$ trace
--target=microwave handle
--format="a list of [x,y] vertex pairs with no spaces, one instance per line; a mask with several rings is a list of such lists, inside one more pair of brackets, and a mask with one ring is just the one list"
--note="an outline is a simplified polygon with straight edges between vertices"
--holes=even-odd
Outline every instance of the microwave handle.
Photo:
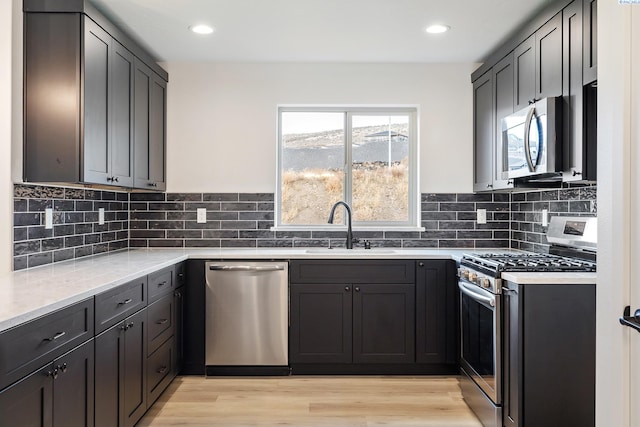
[[530,172],[535,172],[535,166],[531,157],[530,144],[530,134],[531,124],[534,117],[535,112],[535,108],[533,105],[529,110],[526,117],[525,124],[524,146],[525,150],[525,156]]

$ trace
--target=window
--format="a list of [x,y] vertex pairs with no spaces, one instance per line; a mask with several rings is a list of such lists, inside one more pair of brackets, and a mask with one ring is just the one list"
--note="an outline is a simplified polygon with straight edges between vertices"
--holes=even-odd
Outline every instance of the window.
[[[279,122],[278,143],[278,191],[276,213],[276,227],[306,228],[326,226],[330,210],[335,202],[343,200],[352,207],[354,226],[386,228],[419,226],[418,212],[416,108],[361,108],[328,108],[280,107],[278,117]],[[339,209],[335,223],[343,222],[343,209]]]

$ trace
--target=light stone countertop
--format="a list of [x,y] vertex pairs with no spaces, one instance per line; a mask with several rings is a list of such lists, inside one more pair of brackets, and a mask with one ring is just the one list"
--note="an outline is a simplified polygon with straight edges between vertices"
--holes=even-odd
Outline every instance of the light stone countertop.
[[[214,260],[249,259],[276,260],[299,259],[452,259],[459,261],[463,253],[474,252],[519,252],[514,250],[496,249],[375,249],[368,250],[360,249],[355,250],[311,248],[306,249],[278,248],[237,249],[229,248],[203,248],[201,249],[129,249],[56,263],[10,273],[0,278],[0,287],[2,298],[0,298],[0,332],[95,295],[150,273],[188,259],[210,259]],[[527,273],[527,275],[540,277],[541,273]],[[591,283],[595,283],[595,273],[591,273]],[[545,280],[558,280],[548,274]],[[539,284],[540,279],[532,281]]]

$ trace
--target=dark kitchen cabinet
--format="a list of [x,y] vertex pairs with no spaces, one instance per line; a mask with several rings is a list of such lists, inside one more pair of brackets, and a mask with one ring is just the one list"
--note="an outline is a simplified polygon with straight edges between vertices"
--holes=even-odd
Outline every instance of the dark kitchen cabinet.
[[133,426],[140,419],[147,409],[147,312],[146,307],[113,326],[95,338],[96,369],[95,376],[95,416],[96,426]]
[[563,91],[562,83],[563,71],[563,49],[562,13],[558,13],[549,21],[536,31],[535,36],[535,79],[535,99],[537,100],[549,97],[561,96]]
[[561,284],[534,284],[522,285],[506,282],[503,289],[504,304],[503,347],[504,351],[503,364],[504,379],[503,422],[506,427],[556,425],[594,426],[595,422],[595,306],[595,285]]
[[[133,122],[132,98],[133,94],[133,55],[86,15],[75,13],[56,14],[50,13],[25,13],[25,90],[24,175],[25,181],[42,182],[76,182],[128,186],[132,186]],[[66,104],[51,109],[50,102],[55,99]]]
[[493,190],[497,190],[513,188],[513,180],[503,177],[503,171],[506,171],[504,155],[507,147],[503,145],[502,134],[502,119],[510,114],[514,113],[514,65],[513,54],[509,54],[492,68],[494,85],[495,135],[494,149],[493,184]]
[[583,0],[583,84],[589,84],[597,81],[597,32],[597,0]]
[[490,69],[473,83],[473,130],[474,152],[474,178],[473,189],[475,192],[493,190],[494,162],[494,104],[493,75]]
[[290,363],[349,363],[353,362],[352,353],[352,306],[353,294],[351,285],[335,284],[290,284]]
[[[149,178],[146,182],[137,181],[141,189],[164,189],[165,158],[166,88],[167,74],[134,42],[111,23],[87,2],[70,1],[45,2],[38,0],[24,0],[23,4],[24,18],[24,181],[29,182],[80,183],[134,187],[134,176]],[[136,88],[139,72],[145,66],[150,80],[146,88]],[[145,129],[148,152],[141,151],[140,129]],[[134,160],[134,146],[138,147],[139,158]],[[147,96],[136,96],[146,91]],[[136,175],[136,164],[140,169]]]
[[564,52],[563,61],[563,161],[563,178],[564,182],[584,180],[586,176],[586,169],[584,163],[586,159],[583,125],[584,116],[583,103],[583,11],[582,0],[575,0],[563,10],[563,48]]
[[135,117],[134,146],[135,172],[134,187],[142,189],[165,190],[166,117],[166,82],[145,64],[140,61],[135,61],[135,92],[134,101]]
[[536,43],[535,35],[531,35],[524,41],[514,49],[513,53],[514,69],[514,111],[520,110],[528,106],[531,101],[535,99],[536,89],[535,81],[536,57],[535,51]]
[[54,361],[4,390],[0,394],[0,417],[3,425],[20,426],[81,427],[90,427],[94,425],[94,351],[93,340],[91,340],[65,354]]
[[457,287],[455,262],[451,260],[418,260],[417,264],[416,279],[416,361],[420,363],[456,365],[457,359],[457,343],[459,334],[457,324],[456,306],[458,292]]
[[415,262],[400,260],[353,261],[340,260],[298,260],[290,262],[290,364],[348,364],[359,365],[406,364],[415,362]]

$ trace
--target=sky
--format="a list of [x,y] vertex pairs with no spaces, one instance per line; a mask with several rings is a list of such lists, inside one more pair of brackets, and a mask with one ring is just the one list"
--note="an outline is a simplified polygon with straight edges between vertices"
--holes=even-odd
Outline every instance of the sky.
[[[344,112],[282,112],[282,135],[290,134],[311,133],[333,130],[343,129],[344,125]],[[353,115],[353,127],[377,126],[389,124],[389,118],[391,117],[393,123],[400,123],[404,124],[408,123],[408,116],[392,116],[384,115],[380,116],[370,115]]]

